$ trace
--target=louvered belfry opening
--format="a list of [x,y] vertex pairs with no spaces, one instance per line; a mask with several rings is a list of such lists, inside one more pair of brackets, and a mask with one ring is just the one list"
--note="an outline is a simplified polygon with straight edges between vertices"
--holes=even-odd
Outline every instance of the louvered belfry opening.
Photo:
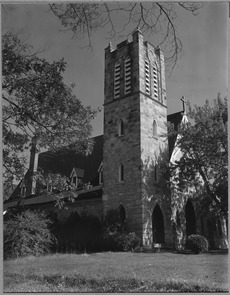
[[115,100],[117,98],[119,98],[120,94],[120,63],[117,62],[115,65],[114,70],[114,96]]
[[130,57],[127,57],[125,61],[125,94],[127,94],[131,93],[131,61]]

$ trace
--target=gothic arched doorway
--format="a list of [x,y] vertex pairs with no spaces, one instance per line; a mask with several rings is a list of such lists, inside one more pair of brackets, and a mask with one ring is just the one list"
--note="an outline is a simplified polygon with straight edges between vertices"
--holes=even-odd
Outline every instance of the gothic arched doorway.
[[186,225],[186,235],[188,236],[192,234],[196,234],[196,220],[194,208],[192,202],[189,200],[188,200],[185,207],[185,211]]
[[164,220],[162,212],[159,205],[157,204],[154,209],[153,211],[152,218],[152,224],[153,238],[153,242],[156,243],[164,243],[165,238],[164,235],[165,235],[164,230]]
[[213,222],[214,221],[209,219],[207,222],[208,233],[208,237],[209,247],[210,249],[214,249],[215,247],[214,235],[215,225]]

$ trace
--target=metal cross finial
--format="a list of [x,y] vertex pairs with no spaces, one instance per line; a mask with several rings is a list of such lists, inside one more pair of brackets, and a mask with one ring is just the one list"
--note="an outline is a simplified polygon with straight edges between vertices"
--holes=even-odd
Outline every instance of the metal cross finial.
[[186,115],[186,106],[187,102],[185,98],[184,97],[183,95],[182,98],[180,100],[182,101],[183,105],[183,111]]

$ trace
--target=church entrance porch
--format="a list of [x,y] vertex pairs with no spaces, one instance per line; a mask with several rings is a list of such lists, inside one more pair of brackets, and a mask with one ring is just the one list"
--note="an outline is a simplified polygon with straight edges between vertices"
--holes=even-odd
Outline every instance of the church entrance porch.
[[157,204],[154,209],[153,211],[152,218],[152,229],[153,239],[153,243],[161,243],[161,244],[165,243],[165,233],[164,222],[164,218],[161,210],[159,205]]

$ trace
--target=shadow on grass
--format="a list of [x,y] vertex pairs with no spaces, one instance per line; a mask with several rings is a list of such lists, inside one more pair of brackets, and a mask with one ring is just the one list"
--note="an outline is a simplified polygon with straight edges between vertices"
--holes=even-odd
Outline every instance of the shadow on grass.
[[138,251],[134,251],[134,253],[142,254],[140,253],[147,254],[151,254],[170,253],[175,254],[192,255],[206,254],[217,255],[228,255],[228,249],[221,249],[205,251],[198,253],[193,252],[190,250],[184,250],[166,249],[160,249],[159,251],[155,249],[145,249],[147,250]]
[[228,249],[223,249],[219,250],[211,250],[203,252],[197,253],[195,253],[189,250],[183,250],[173,251],[170,253],[179,254],[194,255],[204,254],[219,255],[227,255],[228,253]]
[[228,249],[223,249],[219,250],[211,250],[207,252],[208,254],[217,255],[222,255],[220,254],[224,255],[228,254]]
[[41,291],[41,286],[51,292],[73,292],[71,291],[79,292],[83,290],[90,292],[159,292],[163,292],[167,291],[170,292],[174,291],[179,292],[226,292],[229,290],[217,287],[212,287],[194,282],[189,282],[185,280],[175,280],[153,281],[153,282],[134,279],[114,278],[101,279],[97,278],[86,278],[79,275],[73,276],[66,276],[58,274],[46,275],[29,275],[16,274],[12,275],[8,275],[4,280],[4,292],[12,292],[16,290],[23,292],[27,292],[31,290],[31,283],[33,283],[33,290],[37,292]]

